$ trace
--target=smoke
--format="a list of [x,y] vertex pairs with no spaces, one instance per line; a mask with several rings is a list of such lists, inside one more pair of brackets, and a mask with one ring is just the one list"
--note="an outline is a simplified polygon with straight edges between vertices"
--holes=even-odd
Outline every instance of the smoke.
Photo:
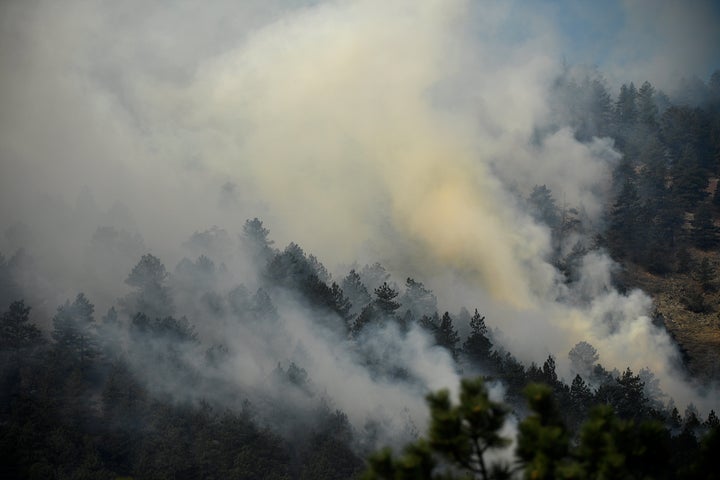
[[[605,367],[651,368],[679,404],[690,401],[709,407],[673,370],[677,354],[667,335],[650,323],[651,301],[642,292],[618,293],[611,285],[612,260],[598,252],[583,257],[578,281],[567,287],[549,261],[553,246],[549,229],[526,213],[522,200],[535,185],[547,185],[564,204],[582,209],[589,223],[599,225],[608,194],[609,172],[619,156],[608,138],[579,143],[568,128],[538,136],[550,122],[549,88],[561,67],[561,36],[548,21],[514,5],[454,1],[369,1],[316,2],[219,2],[202,7],[178,0],[177,8],[134,2],[3,2],[1,15],[0,150],[2,165],[0,216],[3,226],[27,224],[30,234],[2,239],[3,252],[24,246],[34,254],[50,285],[32,282],[50,308],[81,289],[104,308],[128,291],[122,281],[142,245],[172,266],[188,252],[177,249],[193,233],[218,225],[234,236],[246,218],[262,216],[280,246],[293,240],[332,266],[381,261],[396,277],[415,276],[435,291],[442,308],[477,307],[504,333],[503,342],[523,360],[541,362],[550,352],[558,356],[560,374],[570,375],[564,353],[582,339],[597,347]],[[391,416],[408,407],[413,418],[424,418],[420,391],[458,385],[450,358],[431,347],[420,333],[378,332],[376,350],[395,353],[394,363],[406,367],[419,386],[410,387],[372,378],[343,343],[329,333],[318,336],[309,319],[314,315],[286,299],[278,302],[279,329],[259,332],[207,325],[200,327],[204,336],[234,340],[234,369],[226,373],[234,384],[245,387],[264,383],[280,358],[303,365],[318,391],[323,391],[359,425],[381,404]],[[225,287],[238,283],[254,284],[256,273],[248,261],[225,254],[230,276]],[[94,241],[125,245],[111,262],[87,262]],[[65,206],[83,186],[93,191],[73,207]],[[96,227],[113,225],[117,232],[99,232]]]
[[678,87],[681,80],[696,76],[704,79],[709,78],[720,62],[717,50],[713,46],[720,42],[720,9],[715,1],[698,0],[681,4],[671,1],[651,2],[644,0],[625,0],[620,3],[623,14],[621,25],[618,29],[615,44],[608,50],[608,74],[617,81],[625,82],[634,81],[638,84],[649,79],[661,88],[671,91]]

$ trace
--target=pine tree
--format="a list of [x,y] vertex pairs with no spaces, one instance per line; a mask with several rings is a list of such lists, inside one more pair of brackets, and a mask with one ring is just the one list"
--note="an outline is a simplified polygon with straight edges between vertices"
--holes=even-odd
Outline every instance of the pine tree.
[[629,86],[624,83],[621,87],[615,109],[618,125],[624,128],[627,128],[631,126],[636,122],[638,114],[637,103],[637,90],[632,81]]
[[365,285],[362,282],[360,276],[353,268],[343,280],[340,286],[352,305],[351,310],[354,313],[359,313],[372,299]]
[[568,456],[569,444],[569,435],[562,421],[550,387],[539,384],[531,384],[525,390],[525,396],[533,413],[520,423],[519,430],[519,436],[517,446],[517,457],[525,464],[525,477],[539,480],[561,478],[562,461]]
[[269,230],[264,227],[262,221],[256,217],[251,220],[247,219],[243,227],[243,233],[241,239],[242,243],[247,249],[248,253],[257,266],[262,267],[274,255],[275,251],[272,246],[274,242],[269,239]]
[[437,344],[448,350],[453,358],[457,360],[458,350],[458,344],[460,339],[456,329],[454,328],[452,319],[447,311],[445,312],[441,320],[438,328],[435,334]]
[[[390,449],[386,449],[371,457],[368,468],[362,477],[366,480],[385,479],[433,479],[478,478],[484,480],[510,478],[509,467],[501,462],[492,460],[487,453],[501,450],[508,446],[511,441],[500,433],[508,411],[504,405],[491,400],[482,379],[461,381],[460,404],[454,406],[446,389],[427,396],[431,416],[428,437],[407,446],[402,456],[396,458]],[[457,472],[461,476],[455,476],[452,472]]]
[[11,302],[7,311],[2,313],[0,317],[0,349],[16,351],[42,343],[43,339],[41,331],[33,324],[29,322],[30,307],[25,305],[23,300]]
[[427,289],[422,283],[408,277],[406,280],[406,290],[400,300],[404,312],[406,310],[410,311],[413,318],[420,318],[424,315],[431,315],[437,311],[437,299],[431,290]]
[[591,373],[592,369],[599,360],[599,356],[596,349],[592,345],[584,341],[579,342],[572,348],[568,354],[572,368],[578,374],[587,376]]
[[544,185],[535,185],[528,199],[528,204],[531,214],[537,221],[541,222],[549,227],[555,231],[560,225],[560,212],[552,195],[551,190]]
[[705,423],[705,426],[709,428],[715,428],[719,426],[720,426],[720,421],[717,416],[714,410],[711,409],[710,413],[708,415],[707,419]]
[[573,380],[570,390],[570,395],[574,406],[579,409],[587,405],[592,397],[592,392],[590,388],[578,373]]
[[476,308],[470,322],[471,332],[463,345],[463,353],[471,362],[480,365],[489,363],[491,355],[492,343],[488,336],[488,330],[485,321],[485,317],[480,315]]
[[695,246],[704,250],[710,250],[716,247],[720,242],[720,229],[715,225],[711,206],[705,201],[698,209],[694,216],[692,223],[692,235]]
[[400,306],[400,304],[394,300],[398,295],[398,291],[394,289],[385,282],[374,291],[376,297],[374,303],[381,312],[386,315],[392,315]]
[[706,190],[708,186],[708,176],[702,169],[695,149],[690,146],[686,146],[682,151],[681,155],[671,168],[672,180],[672,184],[671,191],[676,202],[688,211],[694,210],[702,200],[708,196]]
[[610,223],[607,234],[609,246],[615,257],[621,258],[625,257],[634,258],[640,253],[643,243],[642,226],[638,220],[641,216],[642,210],[640,199],[635,184],[629,180],[626,180],[610,212]]
[[141,312],[152,318],[158,318],[171,315],[174,311],[170,290],[167,285],[168,273],[165,267],[158,258],[150,254],[145,254],[133,268],[125,281],[125,283],[135,288],[135,291],[124,297],[120,302],[125,312],[131,315]]
[[86,368],[91,360],[98,355],[97,342],[93,313],[95,308],[88,300],[83,293],[79,293],[71,305],[68,299],[63,306],[59,307],[57,312],[53,319],[53,326],[52,337],[59,352],[69,357],[74,364],[78,366],[81,370]]
[[655,89],[650,83],[646,81],[642,85],[639,90],[637,96],[637,113],[639,121],[648,128],[653,130],[657,128],[658,109],[654,99]]

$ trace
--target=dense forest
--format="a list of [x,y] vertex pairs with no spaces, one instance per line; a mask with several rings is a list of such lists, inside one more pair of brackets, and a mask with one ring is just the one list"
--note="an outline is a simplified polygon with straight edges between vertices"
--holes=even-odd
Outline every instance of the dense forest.
[[720,439],[720,70],[720,7],[710,0],[625,1],[327,0],[108,1],[2,0],[0,8],[0,479],[102,479],[599,478],[718,478]]
[[[552,352],[542,364],[524,364],[502,344],[502,329],[489,329],[481,306],[458,306],[455,312],[439,311],[437,296],[418,278],[398,283],[380,263],[353,267],[335,279],[318,258],[293,243],[277,250],[262,220],[246,220],[237,245],[221,227],[194,233],[186,244],[202,254],[179,262],[171,272],[154,254],[144,253],[122,275],[129,291],[104,312],[96,312],[92,299],[81,293],[59,305],[53,318],[30,320],[38,293],[28,291],[34,252],[22,250],[0,257],[1,343],[0,443],[2,478],[272,478],[341,479],[364,475],[368,478],[441,478],[464,472],[479,478],[503,478],[523,472],[527,478],[716,478],[711,455],[717,452],[720,433],[715,409],[702,413],[691,403],[679,410],[650,369],[605,369],[594,346],[583,340],[568,352]],[[714,253],[720,246],[720,232],[715,221],[720,210],[720,71],[707,82],[689,82],[674,98],[656,90],[650,83],[623,85],[614,97],[598,72],[580,77],[568,69],[554,83],[552,103],[558,128],[569,123],[579,141],[611,136],[622,156],[612,170],[612,193],[603,224],[589,224],[580,206],[560,204],[545,184],[517,196],[534,218],[550,229],[553,246],[550,260],[568,286],[579,281],[578,269],[588,252],[606,250],[626,269],[630,266],[658,275],[694,274],[683,301],[690,312],[713,309],[706,296],[718,288]],[[395,412],[368,414],[362,426],[339,407],[328,388],[321,388],[311,372],[322,372],[290,337],[307,334],[323,338],[333,362],[350,365],[374,387],[395,388],[422,402],[427,394],[430,410],[428,440],[411,412],[399,421]],[[428,362],[446,362],[463,382],[457,407],[447,390],[432,394],[418,358],[403,353],[417,345],[434,356]],[[227,285],[228,267],[212,257],[220,244],[239,252],[258,273],[248,284]],[[92,240],[99,251],[142,249],[141,241],[109,224],[97,228]],[[247,383],[238,382],[259,351],[278,353],[272,370]],[[556,370],[558,356],[569,359],[573,376],[561,379]],[[621,289],[633,289],[633,277],[620,270],[613,281]],[[221,338],[229,333],[257,344],[257,351]],[[396,449],[375,453],[389,444]]]

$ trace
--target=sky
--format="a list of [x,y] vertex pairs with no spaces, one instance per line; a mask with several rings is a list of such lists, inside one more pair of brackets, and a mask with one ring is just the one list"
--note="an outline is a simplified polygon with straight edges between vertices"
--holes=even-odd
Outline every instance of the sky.
[[[631,82],[641,83],[647,80],[667,91],[671,91],[683,77],[697,76],[705,82],[720,64],[720,3],[712,0],[697,0],[686,2],[667,0],[608,0],[603,2],[560,0],[542,0],[537,2],[511,1],[512,17],[524,18],[527,14],[541,24],[541,29],[552,31],[556,38],[556,51],[568,64],[594,66],[600,69],[613,86]],[[507,25],[507,36],[517,38],[527,34],[528,26],[512,18]],[[479,16],[485,8],[482,1],[476,5]]]

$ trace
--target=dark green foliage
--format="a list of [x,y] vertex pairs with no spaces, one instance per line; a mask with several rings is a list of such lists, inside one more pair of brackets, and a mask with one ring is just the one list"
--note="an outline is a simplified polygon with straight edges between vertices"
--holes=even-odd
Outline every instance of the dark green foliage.
[[621,87],[615,107],[616,120],[617,124],[620,128],[627,128],[632,126],[637,120],[638,115],[637,100],[637,90],[632,81],[629,86],[624,83]]
[[688,146],[684,148],[677,160],[671,168],[671,172],[673,179],[671,191],[675,202],[676,202],[687,210],[694,210],[702,200],[707,198],[708,177],[706,172],[702,168],[697,153],[694,148]]
[[491,356],[492,344],[488,336],[488,330],[485,324],[485,317],[480,315],[476,308],[470,322],[471,332],[463,345],[462,352],[470,362],[478,365],[487,367],[490,361]]
[[575,137],[579,140],[584,142],[591,141],[593,137],[604,137],[610,135],[614,121],[612,100],[608,92],[605,79],[597,72],[591,72],[580,81],[576,81],[569,70],[564,70],[556,80],[552,90],[550,100],[556,128],[567,125],[572,125],[575,130]]
[[63,306],[59,307],[57,313],[53,319],[53,327],[52,336],[58,351],[69,358],[73,365],[83,369],[87,367],[89,363],[98,353],[94,317],[94,307],[81,292],[71,305],[68,299]]
[[700,444],[699,450],[690,464],[681,466],[680,471],[684,474],[685,478],[692,479],[715,480],[720,479],[720,470],[718,467],[718,460],[717,456],[720,449],[720,429],[716,424],[703,439]]
[[402,480],[439,479],[444,478],[448,480],[452,477],[434,473],[438,462],[433,458],[432,451],[425,440],[420,440],[406,446],[401,457],[395,458],[391,449],[387,448],[370,457],[368,461],[369,465],[361,477],[364,480]]
[[711,410],[705,423],[706,426],[710,428],[714,428],[720,426],[720,421],[717,416],[714,410]]
[[670,440],[669,435],[660,424],[649,422],[638,425],[631,421],[618,420],[609,406],[601,406],[592,410],[590,416],[581,429],[580,443],[577,449],[574,470],[580,474],[580,478],[668,478],[668,464]]
[[401,303],[404,311],[409,311],[413,318],[420,318],[425,315],[433,315],[437,310],[437,299],[431,290],[427,289],[422,283],[408,277],[406,280],[406,289],[401,299]]
[[351,314],[352,304],[349,298],[345,296],[343,290],[337,283],[333,282],[331,285],[331,296],[330,305],[332,309],[348,323],[352,320],[354,314]]
[[717,247],[720,240],[720,231],[714,222],[712,207],[709,203],[705,202],[699,207],[694,216],[692,223],[692,232],[693,242],[699,249],[708,250]]
[[573,405],[576,409],[580,409],[590,404],[593,397],[593,392],[580,375],[578,374],[574,378],[570,388],[570,395]]
[[[462,382],[460,406],[452,406],[447,390],[428,396],[431,412],[429,437],[408,445],[401,456],[395,457],[390,450],[384,450],[371,457],[363,479],[412,479],[509,478],[513,471],[523,470],[526,479],[629,479],[718,478],[715,457],[720,445],[720,429],[713,427],[699,445],[689,433],[674,437],[660,423],[619,419],[610,406],[597,406],[591,410],[576,439],[572,441],[563,421],[551,388],[540,384],[530,384],[524,392],[531,413],[520,423],[516,448],[517,464],[515,468],[499,463],[487,465],[487,459],[477,452],[505,447],[507,440],[497,433],[506,415],[503,405],[489,401],[480,381],[467,381]],[[588,392],[577,376],[574,390]]]
[[374,303],[381,313],[387,315],[391,315],[401,306],[395,299],[398,295],[398,291],[387,284],[388,283],[384,281],[382,285],[374,290],[375,296],[376,297]]
[[172,315],[174,311],[170,290],[167,285],[168,275],[166,268],[158,258],[150,254],[145,254],[128,275],[125,283],[135,288],[135,291],[129,294],[120,301],[125,312],[131,315],[141,312],[151,317],[161,317]]
[[352,428],[348,421],[347,415],[340,411],[336,411],[332,413],[328,412],[320,423],[323,427],[312,434],[305,453],[306,460],[300,473],[300,479],[314,480],[316,479],[337,480],[352,478],[362,471],[363,463],[350,448],[353,438]]
[[637,255],[640,250],[641,241],[643,237],[642,232],[645,226],[638,221],[641,214],[641,202],[635,184],[627,179],[621,189],[610,212],[610,223],[608,233],[608,242],[615,256],[620,257],[624,255]]
[[543,362],[542,372],[545,383],[548,383],[549,385],[553,385],[558,382],[558,379],[556,371],[556,366],[554,358],[550,354],[544,363]]
[[278,253],[269,260],[265,270],[265,275],[270,282],[276,284],[292,288],[298,288],[302,283],[313,275],[317,276],[308,261],[304,251],[301,247],[294,243],[290,243],[283,252]]
[[353,269],[348,274],[343,280],[340,286],[343,292],[344,292],[352,306],[353,313],[358,313],[371,301],[371,297],[366,287],[362,282],[359,274]]
[[133,318],[131,322],[131,334],[135,335],[138,339],[145,339],[151,337],[152,340],[162,340],[173,344],[190,343],[197,343],[197,335],[193,327],[185,317],[178,319],[171,317],[159,318],[151,319],[142,313],[138,313]]
[[561,419],[550,388],[540,384],[530,384],[524,392],[530,408],[533,413],[520,424],[517,451],[518,458],[524,463],[526,477],[536,479],[552,479],[560,477],[559,472],[563,461],[568,454],[569,442],[569,436]]
[[461,381],[460,404],[453,405],[448,391],[444,390],[431,394],[427,398],[430,409],[431,420],[427,439],[421,439],[406,447],[402,456],[396,458],[390,450],[385,450],[370,458],[368,468],[363,476],[364,479],[439,479],[472,478],[491,479],[508,478],[509,467],[499,462],[492,463],[485,457],[486,453],[507,447],[509,439],[501,435],[500,431],[505,421],[508,409],[503,405],[490,399],[482,379]]
[[639,122],[651,130],[657,128],[658,123],[658,108],[654,98],[655,90],[653,86],[648,82],[646,80],[641,86],[638,92],[637,99],[637,110]]
[[374,304],[369,304],[365,306],[355,320],[351,329],[351,334],[356,337],[365,327],[373,322],[381,316]]
[[[720,174],[720,110],[710,102],[703,100],[700,106],[672,105],[667,97],[645,81],[638,91],[633,84],[621,86],[615,105],[612,137],[616,140],[615,146],[624,155],[613,171],[613,188],[614,198],[609,206],[607,230],[599,237],[601,245],[607,247],[616,259],[632,262],[655,274],[664,275],[675,272],[685,273],[689,264],[685,259],[688,245],[712,251],[720,244],[720,234],[713,222],[714,213],[709,203],[716,201],[717,195],[710,199],[708,189],[710,179]],[[691,213],[695,215],[691,225],[686,224],[686,216]],[[708,101],[712,97],[702,94]]]
[[[290,243],[283,252],[275,254],[268,262],[263,275],[269,286],[283,286],[300,294],[304,300],[309,302],[311,306],[336,313],[344,322],[330,321],[324,322],[327,327],[339,332],[346,333],[353,318],[351,299],[345,296],[342,288],[334,282],[328,286],[330,276],[326,269],[313,255],[307,256],[300,246],[294,243]],[[353,285],[352,280],[348,283],[350,287],[358,287],[357,283]]]
[[[61,306],[56,317],[53,345],[33,344],[33,348],[44,349],[41,355],[24,355],[18,359],[21,364],[15,372],[0,368],[2,391],[0,398],[0,449],[3,459],[0,469],[3,478],[240,478],[245,479],[268,478],[279,479],[302,478],[335,479],[352,477],[363,466],[352,449],[353,433],[343,413],[337,411],[318,420],[319,428],[301,445],[262,428],[245,412],[218,410],[204,402],[183,402],[162,397],[148,389],[121,352],[109,363],[104,363],[107,356],[95,356],[94,375],[85,375],[77,368],[68,371],[58,357],[71,359],[78,354],[78,334],[69,335],[92,318],[92,305],[80,294],[75,301]],[[151,363],[154,370],[172,351],[198,344],[194,330],[186,320],[169,317],[152,319],[139,313],[130,324],[130,360],[151,350],[160,355]],[[304,370],[292,364],[287,373],[290,381],[300,382]],[[118,331],[124,327],[112,309],[104,321]],[[24,320],[30,310],[18,301],[11,310]],[[5,341],[0,347],[1,355],[16,347]],[[197,385],[192,377],[187,377],[187,389]],[[36,330],[31,328],[29,338],[36,339]]]
[[597,363],[599,359],[599,356],[596,349],[591,345],[584,341],[580,341],[570,351],[568,354],[573,370],[577,373],[583,375],[589,375],[593,368]]
[[459,352],[458,345],[460,339],[456,329],[454,328],[452,319],[447,311],[445,312],[435,333],[436,343],[449,351],[453,358],[457,358]]
[[5,350],[12,350],[16,351],[41,344],[43,339],[42,334],[35,324],[29,323],[29,316],[31,308],[25,305],[24,300],[18,300],[11,303],[6,311],[0,315],[0,349]]
[[595,396],[596,400],[600,403],[612,406],[617,414],[622,418],[627,419],[639,419],[646,418],[648,402],[644,392],[644,385],[640,377],[627,368],[619,377],[616,377],[614,382],[604,382],[597,390]]
[[261,267],[272,257],[275,251],[272,247],[274,242],[268,238],[269,230],[263,226],[263,222],[256,217],[251,220],[246,220],[243,229],[241,240],[253,262],[255,262],[256,266]]

